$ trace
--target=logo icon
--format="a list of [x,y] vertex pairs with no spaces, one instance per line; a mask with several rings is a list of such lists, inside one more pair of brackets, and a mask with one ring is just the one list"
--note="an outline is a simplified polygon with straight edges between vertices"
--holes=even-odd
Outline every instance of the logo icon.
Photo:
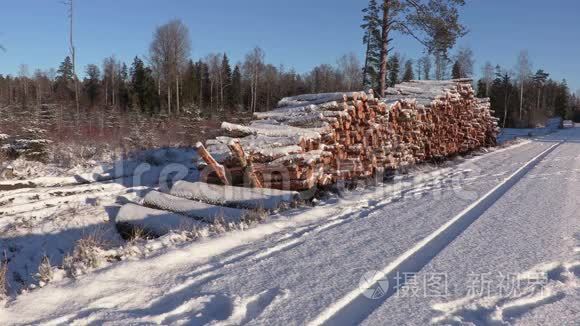
[[373,300],[377,300],[383,297],[387,294],[389,287],[389,282],[384,274],[378,271],[369,271],[361,277],[359,284],[359,288],[363,291],[363,295],[369,299]]

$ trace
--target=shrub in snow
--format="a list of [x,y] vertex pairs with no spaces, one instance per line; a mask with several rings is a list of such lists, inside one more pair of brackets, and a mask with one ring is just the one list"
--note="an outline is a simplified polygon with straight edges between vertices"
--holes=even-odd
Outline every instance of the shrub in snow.
[[261,223],[265,221],[268,215],[267,211],[263,209],[257,209],[253,210],[249,210],[243,218],[242,221],[243,222],[250,226],[256,224]]
[[146,232],[143,228],[135,227],[131,229],[129,236],[129,241],[132,242],[133,242],[145,239],[147,237],[147,233]]
[[102,255],[103,239],[96,234],[93,234],[78,240],[71,254],[67,255],[63,260],[63,268],[70,277],[75,277],[83,274],[90,269],[93,269],[99,267],[103,261]]
[[51,265],[50,260],[48,256],[44,255],[39,266],[39,269],[37,274],[35,275],[39,283],[39,286],[42,287],[49,283],[53,278],[54,275],[52,266]]
[[8,271],[8,267],[6,259],[3,260],[5,261],[0,261],[0,302],[8,297],[8,281],[7,277]]

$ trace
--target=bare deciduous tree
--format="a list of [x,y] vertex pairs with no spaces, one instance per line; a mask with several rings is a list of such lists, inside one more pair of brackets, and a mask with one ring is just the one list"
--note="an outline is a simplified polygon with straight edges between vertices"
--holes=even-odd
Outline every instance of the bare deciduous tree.
[[487,61],[482,70],[483,80],[485,84],[485,96],[489,97],[491,88],[494,78],[494,69],[493,65],[489,62],[488,63]]
[[520,88],[520,95],[519,118],[520,122],[523,118],[523,112],[524,92],[524,88],[526,83],[529,79],[532,73],[532,67],[527,50],[523,50],[519,53],[517,61],[516,66],[517,77]]
[[350,91],[359,90],[363,82],[362,69],[361,63],[358,58],[355,54],[351,52],[340,57],[337,62],[339,71],[342,74],[346,89],[344,90]]
[[265,53],[261,48],[255,47],[251,52],[247,54],[243,65],[243,69],[246,75],[250,82],[250,94],[251,92],[250,108],[251,112],[255,112],[257,107],[257,99],[258,89],[260,81],[260,76],[263,70]]
[[456,60],[459,64],[460,70],[460,74],[461,78],[470,78],[473,74],[474,60],[473,56],[474,56],[473,52],[470,48],[466,47],[461,47],[458,51],[456,55]]
[[159,76],[158,85],[159,91],[161,88],[161,83],[164,82],[167,90],[167,104],[168,112],[171,113],[172,87],[175,83],[176,111],[178,114],[180,110],[180,80],[181,72],[186,64],[191,50],[191,43],[188,28],[179,20],[174,20],[157,28],[154,34],[153,40],[150,46],[150,57],[151,63],[157,75]]
[[[210,108],[213,109],[214,105],[214,97],[218,96],[219,99],[217,90],[221,87],[222,80],[221,61],[221,54],[217,53],[212,53],[207,55],[205,60],[207,65],[209,69],[210,95]],[[221,106],[223,104],[218,103],[218,106]]]
[[64,4],[68,7],[69,29],[69,48],[71,56],[72,62],[73,77],[75,92],[75,100],[76,104],[77,114],[80,113],[79,91],[78,82],[78,78],[76,74],[76,49],[74,43],[74,0],[64,0]]
[[422,72],[423,78],[424,80],[428,80],[430,79],[432,64],[431,59],[429,55],[426,55],[419,59],[420,66],[422,67]]

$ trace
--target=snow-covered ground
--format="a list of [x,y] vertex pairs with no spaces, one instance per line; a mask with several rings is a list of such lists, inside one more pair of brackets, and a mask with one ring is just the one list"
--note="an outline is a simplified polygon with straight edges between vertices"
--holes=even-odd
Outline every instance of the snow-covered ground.
[[504,143],[515,139],[545,136],[557,131],[562,123],[562,118],[552,118],[548,119],[543,127],[533,128],[502,128],[498,137],[498,143]]
[[37,273],[44,256],[48,257],[52,266],[61,266],[66,255],[71,253],[77,241],[87,237],[98,237],[98,241],[110,248],[118,247],[125,243],[117,231],[112,221],[121,204],[138,198],[149,186],[158,185],[160,180],[169,182],[174,179],[197,178],[197,171],[195,167],[196,155],[194,149],[161,149],[144,153],[134,159],[120,161],[112,165],[102,165],[89,169],[76,168],[66,171],[47,165],[19,160],[14,166],[19,175],[33,175],[33,178],[0,181],[0,261],[8,260],[8,290],[10,294],[15,294],[39,284]]
[[[89,324],[282,325],[320,324],[337,325],[365,324],[374,325],[477,324],[565,325],[580,321],[580,221],[576,196],[580,188],[580,129],[571,129],[534,139],[517,142],[509,147],[458,160],[437,168],[425,167],[393,182],[343,192],[323,199],[314,207],[301,207],[271,216],[267,222],[246,230],[233,231],[191,243],[179,241],[180,234],[170,234],[162,239],[146,241],[144,245],[149,254],[104,265],[74,279],[60,278],[41,288],[20,295],[0,309],[0,324],[42,324],[85,325]],[[43,252],[26,246],[32,241],[54,248],[59,241],[72,245],[62,237],[70,233],[74,239],[87,230],[86,224],[110,227],[110,214],[103,207],[113,207],[118,195],[138,192],[142,185],[100,182],[74,186],[87,193],[69,195],[68,203],[84,202],[83,206],[67,218],[60,216],[29,219],[30,232],[19,226],[13,235],[2,236],[2,241],[21,249],[20,254],[11,256],[20,271],[27,264],[38,265]],[[8,227],[20,216],[50,209],[33,207],[23,211],[12,203],[0,209],[17,210],[0,217],[0,223]],[[10,191],[17,200],[23,200],[17,194],[30,191],[25,198],[39,197],[53,205],[64,204],[44,190],[21,189]],[[107,196],[93,195],[97,192],[111,192],[112,204],[107,204]],[[81,226],[67,229],[63,226],[78,222]]]

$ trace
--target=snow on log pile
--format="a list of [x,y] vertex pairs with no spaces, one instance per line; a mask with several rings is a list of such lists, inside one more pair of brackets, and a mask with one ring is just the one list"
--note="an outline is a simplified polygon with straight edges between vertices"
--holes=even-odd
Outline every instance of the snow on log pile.
[[22,156],[29,160],[40,161],[44,161],[48,156],[48,146],[51,142],[51,141],[37,137],[15,137],[0,133],[0,153],[11,159],[15,159]]
[[[382,99],[375,98],[372,92],[309,94],[282,99],[275,110],[255,114],[256,120],[245,126],[224,122],[221,127],[232,137],[219,137],[206,142],[207,153],[216,160],[208,163],[214,168],[225,170],[228,176],[220,175],[221,183],[234,184],[247,183],[249,167],[261,187],[292,190],[306,190],[318,185],[326,185],[339,181],[368,177],[386,170],[396,170],[413,164],[447,157],[467,152],[482,147],[496,145],[497,121],[491,114],[489,99],[477,99],[469,79],[446,81],[414,81],[403,83],[387,90],[387,96]],[[210,174],[206,176],[210,182],[218,181]],[[237,143],[242,150],[234,150]]]

